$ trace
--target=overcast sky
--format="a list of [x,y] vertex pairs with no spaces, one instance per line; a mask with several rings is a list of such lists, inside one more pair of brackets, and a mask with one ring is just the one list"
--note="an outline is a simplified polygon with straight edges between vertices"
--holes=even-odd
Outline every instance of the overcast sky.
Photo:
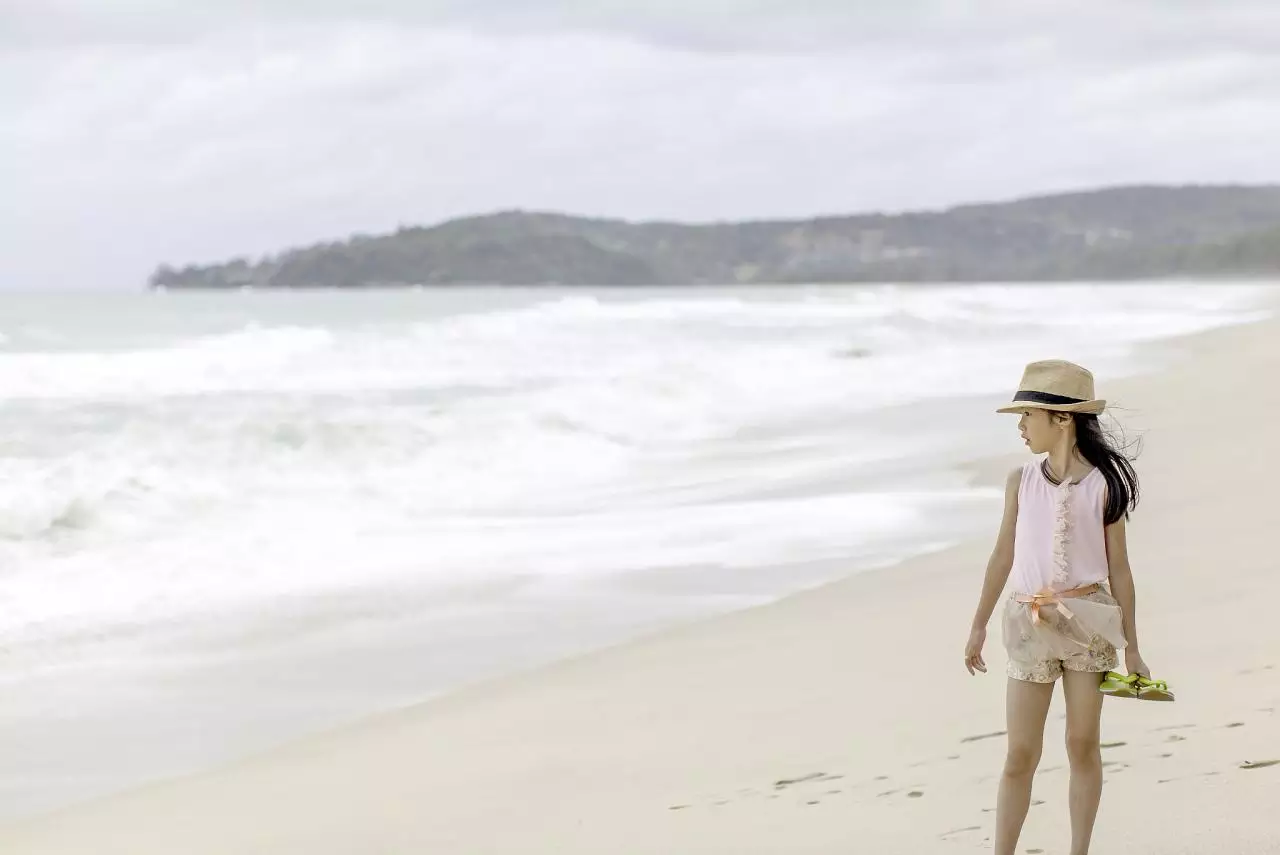
[[936,0],[369,0],[361,4],[331,0],[0,0],[0,288],[140,287],[154,265],[253,256],[297,244],[501,209],[526,208],[631,218],[738,219],[937,206],[1038,192],[1132,182],[1276,182],[1280,177],[1280,4],[1274,0]]

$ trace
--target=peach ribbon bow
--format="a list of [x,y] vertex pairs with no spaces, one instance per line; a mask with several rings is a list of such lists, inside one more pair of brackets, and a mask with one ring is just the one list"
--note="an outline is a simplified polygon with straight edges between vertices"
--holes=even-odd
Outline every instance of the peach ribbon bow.
[[1031,605],[1031,619],[1033,625],[1039,624],[1042,620],[1040,612],[1042,606],[1049,605],[1055,605],[1065,619],[1071,619],[1074,615],[1062,600],[1081,597],[1097,591],[1100,587],[1099,583],[1094,583],[1065,591],[1057,592],[1045,590],[1033,595],[1021,594],[1016,596],[1017,602]]

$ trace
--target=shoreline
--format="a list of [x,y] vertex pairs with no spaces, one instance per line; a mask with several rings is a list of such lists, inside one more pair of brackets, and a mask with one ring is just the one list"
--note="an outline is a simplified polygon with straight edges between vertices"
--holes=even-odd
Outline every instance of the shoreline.
[[[927,820],[961,814],[962,792],[939,812],[931,795],[969,765],[957,746],[968,746],[983,774],[997,771],[1001,740],[978,738],[999,728],[1003,694],[988,684],[978,693],[945,652],[960,646],[990,544],[980,537],[943,551],[851,575],[745,610],[705,617],[524,672],[466,686],[434,699],[266,752],[225,768],[68,809],[0,831],[5,852],[88,852],[68,846],[109,830],[138,848],[96,848],[92,852],[157,852],[183,838],[167,817],[173,809],[192,814],[209,835],[183,843],[188,852],[224,852],[261,845],[255,833],[290,841],[281,851],[336,852],[332,840],[360,832],[388,847],[455,844],[472,851],[600,852],[614,826],[639,835],[634,852],[685,851],[829,851],[860,827],[887,851],[928,851],[926,838],[898,850],[921,816],[910,808],[928,804]],[[1182,416],[1165,399],[1189,387],[1216,401],[1249,378],[1205,376],[1205,362],[1231,365],[1238,350],[1251,348],[1280,363],[1271,341],[1280,325],[1275,318],[1141,345],[1164,348],[1176,359],[1159,372],[1106,384],[1108,395],[1143,403],[1159,432]],[[858,799],[850,780],[858,778],[871,807],[792,826],[777,811],[756,816],[733,805],[785,805],[817,814],[827,793],[813,793],[815,778],[779,785],[818,772],[843,775],[825,782]],[[1165,642],[1194,659],[1164,621],[1141,609],[1145,651],[1154,668],[1185,691],[1172,712],[1204,711],[1218,699],[1197,697],[1164,653]],[[491,829],[448,784],[461,780],[475,785],[472,795],[493,794],[484,784],[505,776],[509,783],[547,781],[549,792],[518,788],[481,801],[500,811],[516,810],[511,830]],[[238,829],[218,829],[251,803],[239,795],[285,779],[299,785],[295,798]],[[1145,527],[1143,507],[1131,533],[1140,598],[1171,609],[1182,600],[1152,582],[1143,551],[1160,546]],[[1167,464],[1142,473],[1161,519],[1177,518],[1179,474]],[[434,795],[446,816],[435,821],[344,786],[340,779],[387,791],[393,802],[421,789]],[[661,763],[616,743],[627,723],[651,722]],[[996,482],[1012,455],[980,459],[961,466],[975,484]],[[935,695],[953,707],[943,727],[932,726],[911,703]],[[908,787],[906,804],[877,793],[872,767],[891,770],[891,783]],[[864,704],[864,694],[831,683],[832,673],[854,673],[884,704]],[[599,826],[550,801],[556,796],[588,805],[610,820]],[[751,847],[786,828],[807,841],[788,850]],[[847,734],[885,733],[902,738],[907,750],[860,740],[851,752]],[[860,652],[887,646],[898,648],[911,666]],[[830,648],[809,637],[811,628],[854,644]],[[714,818],[685,820],[718,808],[735,818],[724,827]],[[942,625],[951,630],[922,649],[920,636]],[[998,628],[993,627],[987,656],[998,671]],[[602,762],[634,772],[630,780],[603,774]],[[575,763],[599,773],[578,781],[566,767]],[[583,716],[573,697],[594,701],[595,717]],[[434,768],[404,768],[406,752]],[[910,604],[910,617],[900,608],[868,608],[871,604]],[[976,834],[958,825],[951,844]],[[505,741],[504,727],[528,738]],[[1177,564],[1181,556],[1165,547],[1165,560]],[[1143,717],[1123,709],[1130,727]],[[849,772],[853,753],[864,776]],[[1126,412],[1125,429],[1141,431]],[[1233,737],[1255,733],[1241,725]]]
[[[492,282],[385,283],[360,285],[150,285],[128,292],[135,294],[195,294],[352,293],[443,291],[453,288],[536,291],[551,289],[619,289],[649,288],[660,290],[732,288],[749,289],[854,286],[893,286],[919,288],[990,284],[1011,286],[1035,284],[1054,285],[1088,284],[1103,281],[1124,284],[1150,285],[1199,283],[1220,284],[1267,284],[1276,281],[1277,270],[1201,272],[1190,271],[1161,274],[1129,275],[1121,274],[1034,278],[1018,277],[1002,278],[985,273],[974,278],[869,279],[843,278],[827,280],[819,279],[793,282],[769,280],[734,282],[696,281],[660,283],[615,283],[611,284],[550,282],[508,284]],[[81,293],[71,290],[56,293]]]

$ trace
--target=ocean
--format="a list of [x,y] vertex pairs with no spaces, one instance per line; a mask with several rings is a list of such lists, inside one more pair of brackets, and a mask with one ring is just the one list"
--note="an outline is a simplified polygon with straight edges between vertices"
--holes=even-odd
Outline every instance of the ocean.
[[1027,360],[1071,357],[1107,380],[1159,367],[1159,352],[1142,344],[1262,317],[1266,288],[1251,284],[1085,284],[631,288],[454,288],[360,292],[0,294],[0,721],[7,735],[0,770],[0,818],[30,813],[159,777],[193,771],[321,728],[430,697],[459,685],[600,646],[695,617],[755,605],[833,578],[946,546],[995,524],[1000,496],[972,485],[957,463],[1019,448],[1013,421],[990,411],[1011,393]]

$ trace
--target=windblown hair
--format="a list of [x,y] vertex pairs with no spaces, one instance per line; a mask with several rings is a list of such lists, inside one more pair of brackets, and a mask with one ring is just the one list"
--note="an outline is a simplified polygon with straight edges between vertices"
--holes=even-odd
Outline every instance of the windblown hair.
[[1102,472],[1107,484],[1107,497],[1104,512],[1104,524],[1109,525],[1128,518],[1139,502],[1139,479],[1132,463],[1136,456],[1127,453],[1130,447],[1136,445],[1140,451],[1140,442],[1126,443],[1121,432],[1104,429],[1098,416],[1093,414],[1073,413],[1076,432],[1076,444],[1082,457]]

